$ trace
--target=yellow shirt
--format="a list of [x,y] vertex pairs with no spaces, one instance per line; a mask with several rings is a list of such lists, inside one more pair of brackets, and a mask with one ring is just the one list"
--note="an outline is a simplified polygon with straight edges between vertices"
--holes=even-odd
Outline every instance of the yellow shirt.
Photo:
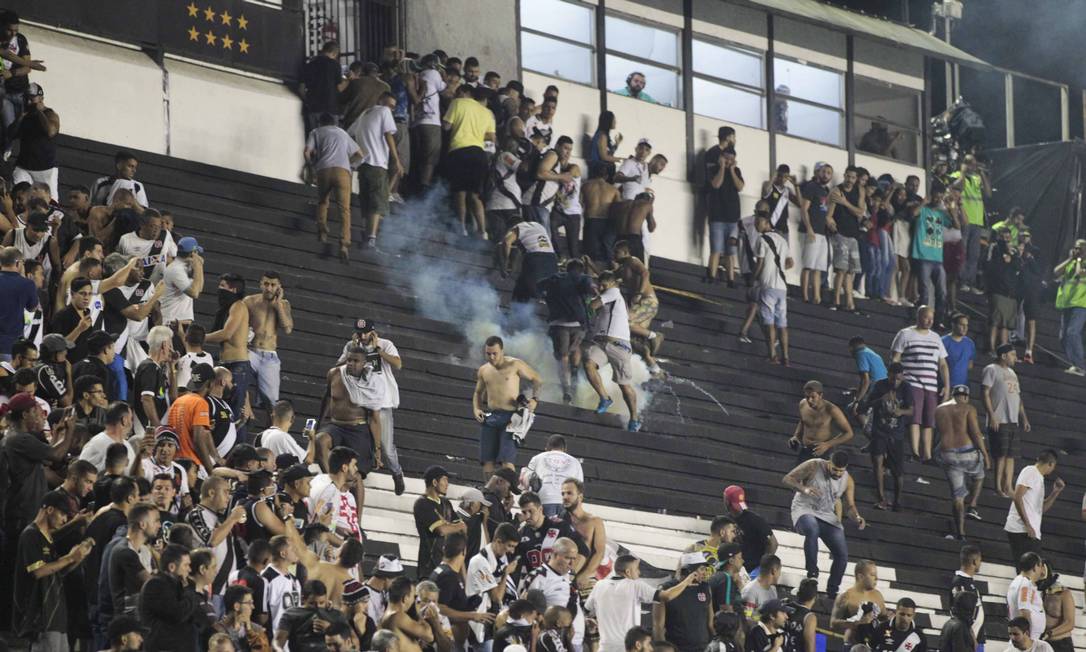
[[471,98],[456,98],[450,105],[442,121],[452,125],[449,146],[449,152],[468,147],[484,147],[484,134],[496,132],[495,120],[492,112],[477,101]]

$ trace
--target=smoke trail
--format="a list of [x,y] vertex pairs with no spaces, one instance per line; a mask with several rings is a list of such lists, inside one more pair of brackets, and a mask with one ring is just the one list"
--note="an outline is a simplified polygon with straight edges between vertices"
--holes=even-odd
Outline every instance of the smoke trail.
[[[551,402],[561,402],[562,394],[558,368],[545,322],[540,317],[534,305],[524,309],[504,309],[493,281],[498,277],[494,269],[481,273],[476,266],[457,260],[457,254],[465,249],[490,255],[495,253],[495,243],[474,240],[468,243],[448,227],[457,221],[450,209],[449,193],[445,187],[439,185],[424,196],[408,200],[383,224],[379,246],[387,255],[382,262],[407,280],[418,315],[448,324],[468,343],[467,362],[476,365],[484,363],[483,343],[487,337],[498,334],[504,341],[506,354],[524,360],[541,375],[544,384],[540,399]],[[641,386],[651,377],[641,357],[633,356],[633,374],[640,412],[644,415],[652,402],[652,393]],[[573,404],[585,408],[595,408],[598,399],[582,373]],[[610,378],[608,367],[601,370],[606,390],[615,402],[611,409],[613,413],[628,414],[618,387]],[[426,239],[420,239],[421,229],[427,229]]]

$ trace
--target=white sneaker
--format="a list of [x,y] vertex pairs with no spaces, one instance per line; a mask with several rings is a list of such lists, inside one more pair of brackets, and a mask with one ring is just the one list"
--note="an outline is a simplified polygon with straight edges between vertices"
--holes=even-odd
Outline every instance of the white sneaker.
[[1082,369],[1075,366],[1072,366],[1065,370],[1065,374],[1066,373],[1082,377],[1086,376],[1086,372]]
[[860,290],[854,290],[853,293],[853,298],[858,299],[866,299],[867,297],[865,293],[858,291]]
[[906,299],[899,299],[899,305],[904,307],[911,308],[915,307],[913,303],[910,301]]
[[971,293],[975,295],[983,295],[984,291],[978,288],[971,288]]
[[391,193],[388,200],[392,203],[404,203],[404,199],[402,197],[399,193]]

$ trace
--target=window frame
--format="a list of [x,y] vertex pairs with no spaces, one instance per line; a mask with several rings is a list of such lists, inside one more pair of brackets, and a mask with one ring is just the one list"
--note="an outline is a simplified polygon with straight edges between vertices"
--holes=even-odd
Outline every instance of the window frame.
[[539,71],[525,65],[523,53],[520,53],[520,65],[523,70],[546,76],[553,76],[565,82],[597,88],[599,83],[597,72],[598,68],[598,57],[600,53],[596,39],[596,25],[598,18],[597,6],[576,0],[553,0],[589,10],[592,23],[590,27],[591,41],[587,43],[561,35],[548,33],[531,27],[525,26],[522,21],[521,3],[518,3],[517,16],[518,41],[522,41],[519,34],[528,33],[540,37],[562,42],[581,49],[588,49],[591,59],[591,64],[590,68],[591,80],[587,83],[559,75],[555,75],[548,71]]
[[[632,61],[656,68],[671,71],[676,75],[676,102],[673,106],[657,102],[658,106],[684,111],[688,109],[683,104],[683,34],[680,28],[647,20],[618,11],[607,9],[602,16],[606,34],[606,21],[609,16],[620,20],[671,33],[675,35],[677,48],[676,57],[677,64],[673,65],[647,59],[634,54],[613,48],[608,38],[605,49],[601,53],[604,58],[604,68],[606,77],[606,63],[608,55]],[[606,78],[599,82],[606,86]],[[607,92],[614,93],[610,88],[605,88]]]
[[[923,104],[924,92],[905,86],[888,82],[863,75],[854,75],[853,91],[856,96],[856,87],[855,80],[861,80],[865,83],[874,84],[889,88],[902,90],[913,95],[916,101],[916,106],[918,126],[911,126],[892,121],[885,117],[873,116],[854,109],[853,116],[854,122],[858,119],[870,122],[879,121],[884,123],[889,127],[913,134],[917,139],[917,150],[915,154],[915,162],[908,161],[901,158],[860,150],[858,144],[862,134],[852,134],[857,146],[856,153],[908,165],[923,166],[923,158],[924,136]],[[856,103],[855,96],[852,103]]]
[[766,108],[768,100],[768,93],[766,87],[765,66],[767,51],[745,46],[729,41],[698,32],[694,32],[691,39],[691,52],[695,41],[700,41],[711,46],[735,51],[758,57],[761,82],[759,87],[749,85],[742,82],[726,79],[707,73],[700,73],[691,59],[690,65],[691,80],[699,80],[759,96],[761,103],[760,126],[747,125],[736,120],[698,113],[695,109],[697,101],[694,96],[694,106],[689,107],[690,113],[715,120],[721,120],[743,125],[752,129],[766,130],[767,126]]
[[[819,139],[787,132],[777,134],[821,144],[840,149],[845,149],[849,136],[847,132],[848,103],[847,90],[847,72],[832,67],[804,61],[794,57],[779,54],[775,52],[773,58],[774,72],[776,60],[786,61],[808,67],[830,72],[840,76],[842,83],[842,107],[837,107],[791,95],[780,95],[773,88],[773,100],[783,98],[790,102],[794,102],[837,113],[840,117],[839,142],[829,142]],[[767,97],[770,89],[767,88]],[[771,114],[768,119],[773,119]],[[771,106],[770,101],[766,104]]]

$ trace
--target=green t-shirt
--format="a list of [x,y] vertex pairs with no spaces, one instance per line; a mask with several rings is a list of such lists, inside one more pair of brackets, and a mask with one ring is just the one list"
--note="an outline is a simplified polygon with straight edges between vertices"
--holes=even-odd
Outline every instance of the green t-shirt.
[[963,176],[958,170],[951,175],[951,179],[962,179],[962,187],[961,204],[970,225],[983,227],[985,222],[985,215],[982,180],[979,174],[975,174]]
[[1086,308],[1086,265],[1078,261],[1073,261],[1065,267],[1061,284],[1058,290],[1055,305],[1057,309],[1078,308]]
[[942,263],[943,259],[943,249],[944,227],[949,227],[952,223],[946,212],[942,209],[923,205],[915,225],[915,232],[912,240],[911,257],[916,260]]

